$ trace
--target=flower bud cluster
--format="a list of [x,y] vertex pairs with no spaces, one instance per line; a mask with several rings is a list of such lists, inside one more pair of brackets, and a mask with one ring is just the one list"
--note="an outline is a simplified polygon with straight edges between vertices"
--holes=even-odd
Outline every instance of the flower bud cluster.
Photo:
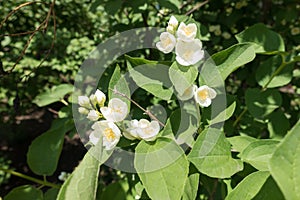
[[160,41],[156,43],[156,47],[161,51],[166,54],[172,52],[175,47],[176,60],[180,65],[187,66],[193,65],[195,64],[204,58],[204,52],[202,49],[202,42],[196,38],[197,34],[197,27],[195,23],[186,24],[183,22],[179,23],[177,19],[173,15],[169,21],[165,32],[161,33],[160,37]]
[[[107,106],[105,106],[106,97],[104,93],[97,89],[97,91],[89,97],[85,96],[78,96],[78,103],[80,106],[78,110],[81,114],[87,115],[87,118],[91,121],[95,121],[92,127],[92,131],[89,137],[89,141],[95,146],[98,142],[102,136],[103,146],[106,150],[111,150],[116,146],[119,141],[122,134],[120,127],[118,123],[123,122],[129,113],[127,104],[119,98],[113,98],[109,101]],[[160,129],[160,127],[157,121],[149,121],[145,119],[139,120],[141,121],[133,120],[127,123],[127,128],[123,131],[123,135],[128,139],[132,140],[137,139],[143,139],[147,141],[154,141]]]

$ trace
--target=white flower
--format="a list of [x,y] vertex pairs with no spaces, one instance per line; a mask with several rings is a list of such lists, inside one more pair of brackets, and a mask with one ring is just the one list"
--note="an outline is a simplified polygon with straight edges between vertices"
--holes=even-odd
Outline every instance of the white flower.
[[139,122],[138,136],[143,139],[147,141],[151,141],[155,140],[156,136],[159,132],[160,128],[159,123],[157,121],[153,121],[149,122],[149,121],[145,119],[141,119]]
[[106,97],[104,93],[98,89],[97,89],[94,95],[93,93],[90,97],[90,100],[95,107],[96,105],[97,104],[101,107],[103,107],[106,100]]
[[149,122],[148,120],[144,119],[140,119],[139,121],[137,120],[132,120],[129,125],[129,126],[124,133],[124,136],[128,139],[132,140],[137,139],[143,139],[147,141],[151,141],[155,140],[156,137],[159,132],[160,128],[159,124],[157,121],[153,121]]
[[83,107],[87,108],[91,108],[91,106],[89,98],[86,96],[78,96],[78,104]]
[[193,39],[195,40],[188,41],[178,40],[176,46],[175,50],[176,54],[176,61],[180,64],[184,66],[194,65],[202,59],[204,58],[204,52],[202,49],[202,42],[198,39]]
[[89,110],[83,107],[79,107],[78,110],[79,113],[86,115],[88,115],[89,111]]
[[178,97],[179,99],[184,101],[187,100],[191,99],[194,95],[194,93],[197,89],[197,86],[196,85],[192,85],[186,89],[182,95],[178,94]]
[[178,26],[178,20],[173,16],[171,16],[170,21],[169,19],[168,25],[166,29],[168,30],[166,31],[172,34],[175,34],[176,30]]
[[191,23],[187,25],[183,22],[181,22],[179,26],[177,31],[177,35],[178,39],[180,39],[184,41],[189,41],[195,39],[197,32],[197,27],[195,23]]
[[138,132],[139,130],[139,121],[135,119],[133,121],[132,119],[128,125],[128,129],[127,127],[126,131],[123,132],[123,134],[127,139],[131,140],[138,139],[142,139],[139,136]]
[[103,146],[104,146],[106,150],[110,150],[114,148],[117,144],[119,141],[121,136],[121,132],[117,126],[112,122],[106,121],[108,120],[102,120],[104,121],[99,121],[94,123],[92,127],[93,130],[89,137],[91,143],[95,145],[97,144],[101,136],[103,137]]
[[96,121],[101,117],[101,113],[97,112],[99,111],[94,110],[90,110],[87,116],[88,119],[92,121]]
[[123,101],[117,98],[114,98],[109,101],[108,107],[101,107],[100,110],[103,115],[104,116],[106,120],[114,122],[119,122],[125,119],[128,113],[128,109],[127,104]]
[[171,52],[174,48],[176,44],[176,40],[175,36],[168,32],[163,32],[163,34],[162,32],[160,36],[160,40],[157,44],[156,42],[156,47],[161,51],[166,54]]
[[211,88],[206,85],[199,87],[195,92],[194,97],[195,95],[195,99],[198,104],[203,107],[207,107],[210,106],[212,101],[211,100],[215,98],[217,94],[215,90]]

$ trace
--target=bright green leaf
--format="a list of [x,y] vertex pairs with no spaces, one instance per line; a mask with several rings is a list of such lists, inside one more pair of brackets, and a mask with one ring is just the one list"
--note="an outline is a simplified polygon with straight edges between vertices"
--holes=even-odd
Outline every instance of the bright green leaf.
[[275,180],[279,187],[283,193],[286,199],[300,199],[300,189],[299,185],[300,181],[300,173],[299,175],[300,167],[300,122],[299,120],[292,129],[286,136],[282,141],[275,151],[270,161],[270,165],[269,166],[271,175]]
[[52,87],[50,90],[40,94],[32,101],[40,107],[42,107],[48,105],[52,103],[57,102],[63,99],[65,95],[72,92],[73,90],[73,85],[69,84],[60,84],[60,85]]
[[226,198],[226,200],[242,200],[240,199],[247,200],[252,200],[260,190],[270,175],[270,173],[268,172],[264,172],[258,171],[249,175],[240,182]]
[[284,42],[281,36],[277,33],[269,29],[263,24],[259,23],[252,26],[247,29],[236,35],[236,39],[241,43],[249,42],[254,44],[255,52],[257,53],[274,52],[281,51],[285,51],[285,47]]
[[269,161],[278,143],[278,141],[270,140],[258,140],[260,141],[255,141],[249,144],[239,155],[240,158],[241,156],[242,161],[246,162],[250,164],[257,169],[261,171],[268,171],[269,169],[268,164],[269,166]]
[[246,136],[236,136],[227,138],[227,140],[231,143],[232,147],[232,149],[238,152],[242,152],[249,144],[255,141],[257,141],[257,139],[249,136],[244,135]]
[[154,142],[149,143],[144,141],[140,142],[136,148],[136,152],[134,164],[140,178],[145,188],[147,193],[151,199],[156,200],[179,200],[183,194],[184,187],[188,174],[188,166],[189,164],[183,151],[173,140],[166,138],[159,138]]
[[112,90],[116,89],[119,92],[129,97],[131,96],[129,86],[128,88],[128,84],[125,79],[121,74],[120,69],[121,68],[117,65],[113,74],[110,80],[109,85],[108,95],[109,99],[116,98],[118,98],[124,101],[128,106],[128,110],[130,110],[130,102],[127,98],[123,97],[118,94],[114,93]]
[[73,122],[65,118],[60,119],[56,119],[49,130],[36,138],[29,147],[27,155],[27,162],[31,170],[35,173],[39,175],[46,175],[50,176],[54,173],[57,167],[58,162],[62,148],[64,140],[64,136],[66,132],[70,130],[74,127]]
[[227,141],[223,132],[217,129],[209,128],[200,133],[195,143],[191,152],[189,153],[188,158],[196,167],[200,172],[205,174],[211,177],[222,178],[228,178],[235,174],[243,169],[243,164],[241,160],[233,159],[231,155],[231,150],[230,143]]
[[179,65],[175,60],[169,69],[169,75],[170,79],[172,82],[175,89],[178,93],[179,95],[183,95],[186,89],[192,85],[196,79],[198,75],[198,70],[196,66],[190,66],[188,67]]
[[267,89],[269,90],[262,91],[256,88],[249,88],[248,90],[247,88],[245,95],[246,105],[248,109],[248,110],[253,117],[259,118],[263,118],[270,114],[271,113],[282,104],[282,99],[280,94],[277,90],[271,89]]
[[210,119],[210,124],[212,125],[218,123],[223,122],[230,118],[233,114],[235,110],[236,106],[236,102],[235,101],[230,105],[225,109],[225,110],[221,112],[215,117],[211,120]]
[[171,83],[168,76],[168,71],[169,67],[159,64],[146,64],[137,66],[133,69],[128,61],[127,64],[130,75],[137,85],[145,90],[158,97],[164,100],[170,100],[173,93],[173,92],[171,88]]
[[43,200],[43,195],[42,191],[30,185],[24,185],[15,188],[8,193],[4,198],[4,200]]
[[286,85],[287,84],[292,80],[293,68],[293,64],[286,65],[283,70],[274,77],[272,77],[276,70],[278,69],[282,62],[281,57],[279,56],[273,56],[261,63],[256,72],[256,79],[259,85],[263,87],[269,82],[271,78],[272,78],[271,82],[268,84],[267,88],[272,88]]
[[182,200],[195,200],[197,196],[198,187],[199,183],[199,178],[200,174],[196,173],[195,174],[191,174],[188,178],[185,184],[184,191],[183,195]]

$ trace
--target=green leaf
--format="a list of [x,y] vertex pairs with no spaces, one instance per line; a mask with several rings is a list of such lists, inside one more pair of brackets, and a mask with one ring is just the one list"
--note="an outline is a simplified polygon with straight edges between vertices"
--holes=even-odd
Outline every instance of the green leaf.
[[256,118],[264,118],[271,113],[282,104],[282,100],[280,93],[276,90],[274,89],[270,89],[263,91],[262,91],[257,88],[250,88],[246,90],[245,97],[246,105],[251,115]]
[[110,80],[109,85],[108,95],[109,99],[116,98],[118,98],[124,101],[128,106],[128,110],[130,110],[130,102],[127,98],[123,97],[118,94],[116,94],[112,91],[109,89],[115,89],[119,92],[129,97],[131,96],[127,81],[125,80],[124,76],[121,76],[121,74],[119,65],[117,65],[113,74]]
[[183,151],[173,140],[166,138],[159,138],[154,142],[149,143],[144,141],[140,142],[136,148],[136,153],[134,163],[136,169],[146,191],[150,198],[154,200],[179,200],[183,194],[184,187],[188,174],[188,166],[189,164]]
[[290,124],[289,121],[285,115],[283,111],[278,109],[269,115],[268,118],[269,122],[268,123],[268,129],[270,136],[270,138],[275,139],[282,139],[287,133],[290,128]]
[[203,131],[198,137],[195,143],[191,152],[189,153],[188,158],[196,167],[200,172],[205,174],[211,177],[222,178],[228,178],[237,172],[243,170],[243,164],[241,160],[233,159],[231,156],[231,152],[230,143],[227,141],[223,132],[214,128],[210,128]]
[[199,178],[200,174],[196,173],[195,174],[191,174],[188,178],[185,184],[184,191],[183,195],[182,200],[195,200],[197,196],[198,187],[199,183]]
[[[211,82],[212,80],[216,79],[215,76],[221,76],[224,81],[229,75],[240,67],[250,62],[255,58],[255,54],[253,46],[250,44],[236,44],[224,50],[219,52],[212,55],[212,57],[205,62],[200,73],[201,75],[204,74],[210,76],[208,77],[201,77],[210,81]],[[213,73],[212,75],[211,71],[215,64],[219,72],[219,74]]]
[[246,162],[250,164],[257,169],[261,171],[269,171],[269,161],[276,147],[279,142],[278,141],[270,140],[258,140],[260,141],[255,141],[249,144],[242,152],[239,156],[242,160],[242,161]]
[[233,189],[231,193],[230,192],[226,198],[226,200],[241,200],[239,199],[248,200],[252,200],[260,190],[270,175],[270,173],[268,172],[257,171],[249,175],[245,178]]
[[272,177],[273,176],[269,176],[264,184],[261,189],[252,200],[261,200],[268,199],[277,200],[281,200],[285,199],[280,189]]
[[122,186],[119,182],[114,182],[116,183],[113,183],[104,188],[99,199],[102,200],[102,199],[105,200],[122,200],[126,199],[126,192]]
[[73,85],[69,84],[61,84],[57,86],[53,86],[50,90],[40,94],[32,101],[40,107],[42,107],[48,105],[52,103],[57,102],[63,99],[65,95],[72,92],[73,90]]
[[43,200],[43,195],[42,191],[30,185],[24,185],[15,188],[8,193],[4,198],[4,200]]
[[46,132],[36,138],[29,147],[27,155],[27,162],[30,168],[35,174],[42,175],[46,175],[50,176],[55,172],[61,152],[64,140],[65,133],[70,130],[74,127],[72,120],[64,118],[54,120],[52,125],[50,129]]
[[257,141],[257,139],[249,136],[233,136],[235,137],[230,137],[226,139],[231,143],[233,150],[238,151],[236,152],[241,152],[251,143],[255,141]]
[[55,188],[52,188],[48,190],[44,193],[44,200],[56,200],[57,194],[58,196],[59,189]]
[[155,96],[160,98],[164,100],[170,100],[173,93],[171,86],[172,86],[168,76],[168,71],[169,67],[159,64],[147,64],[136,66],[134,69],[128,61],[127,64],[130,75],[137,85]]
[[212,125],[218,123],[223,122],[230,118],[233,114],[235,110],[236,106],[236,102],[235,101],[230,105],[225,109],[225,110],[221,112],[209,122]]
[[241,43],[249,42],[254,44],[255,52],[257,53],[274,52],[281,51],[285,51],[285,47],[284,42],[281,36],[277,33],[269,29],[263,24],[259,23],[254,25],[243,31],[235,36],[237,40]]
[[269,82],[271,78],[272,78],[271,82],[268,84],[267,88],[272,88],[286,85],[287,84],[292,80],[293,70],[294,65],[292,64],[286,65],[280,73],[279,73],[274,77],[272,77],[275,72],[278,69],[282,62],[282,60],[280,56],[273,56],[261,63],[256,72],[256,79],[259,85],[263,87]]
[[180,6],[181,4],[179,0],[158,0],[158,2],[160,5],[161,6],[167,8],[171,10],[179,11]]
[[188,67],[179,65],[175,60],[169,69],[169,75],[170,79],[172,82],[175,89],[178,93],[179,95],[183,95],[186,89],[192,85],[196,79],[198,75],[198,70],[196,66],[190,66]]
[[194,134],[197,133],[198,127],[199,129],[200,115],[199,106],[196,104],[194,100],[189,100],[191,101],[185,101],[182,105],[181,103],[181,107],[180,111],[179,109],[173,112],[170,118],[172,125],[173,130],[176,135],[176,140],[178,144],[183,144],[185,143],[191,147],[193,146],[195,141],[194,138]]
[[300,173],[299,175],[300,167],[300,119],[289,133],[285,137],[275,151],[270,161],[270,165],[269,166],[271,175],[275,180],[279,187],[283,193],[286,199],[300,199],[300,189],[299,185],[300,181]]

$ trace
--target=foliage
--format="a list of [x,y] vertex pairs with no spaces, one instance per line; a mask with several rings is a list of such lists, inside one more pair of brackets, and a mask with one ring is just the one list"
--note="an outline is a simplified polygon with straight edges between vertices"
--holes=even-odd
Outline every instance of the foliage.
[[[16,116],[36,109],[55,110],[50,128],[33,139],[28,147],[27,162],[29,168],[39,179],[8,169],[10,164],[0,161],[0,183],[6,183],[12,175],[32,181],[27,184],[16,187],[6,194],[5,199],[112,199],[175,199],[299,199],[300,144],[300,76],[299,63],[300,51],[299,6],[296,1],[249,1],[245,0],[208,2],[169,0],[142,1],[100,0],[87,1],[71,0],[54,0],[50,2],[36,2],[25,5],[26,1],[4,1],[0,3],[1,18],[0,81],[0,102],[1,122],[0,135],[13,141],[19,137],[4,128],[15,125]],[[120,162],[114,156],[118,151],[108,151],[103,148],[101,136],[97,145],[86,144],[89,149],[80,163],[62,183],[57,180],[58,166],[66,139],[73,140],[77,132],[73,118],[77,103],[78,92],[73,87],[79,68],[89,54],[97,45],[112,36],[123,31],[146,26],[165,27],[171,15],[188,24],[195,23],[197,29],[196,38],[201,40],[205,49],[211,56],[195,65],[183,66],[176,61],[175,54],[164,54],[156,49],[139,49],[117,58],[106,68],[97,87],[106,94],[107,100],[118,98],[125,102],[133,119],[149,118],[160,121],[161,129],[154,141],[150,141],[121,137],[117,147],[134,154],[131,165],[134,171],[124,172],[105,166],[106,162]],[[192,98],[180,101],[177,97],[183,96],[191,85],[207,85],[215,90],[217,94],[210,107],[202,107]],[[91,122],[87,122],[84,115],[80,115],[85,127],[91,131]],[[104,181],[103,173],[106,168],[112,181]],[[94,90],[88,85],[83,93],[91,94]],[[116,124],[125,133],[127,123]],[[24,4],[11,15],[10,11]],[[47,187],[42,189],[33,183]],[[94,108],[100,111],[100,106]]]

